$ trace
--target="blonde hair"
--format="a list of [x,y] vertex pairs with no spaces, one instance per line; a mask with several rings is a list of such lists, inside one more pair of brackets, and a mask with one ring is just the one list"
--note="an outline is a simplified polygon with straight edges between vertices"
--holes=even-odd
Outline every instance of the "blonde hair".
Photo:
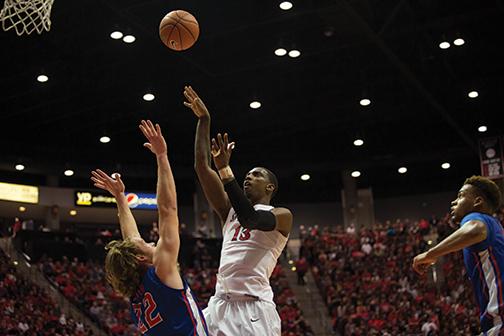
[[124,240],[114,240],[108,243],[105,248],[108,251],[105,260],[106,279],[117,292],[129,298],[134,295],[141,282],[143,274],[143,268],[137,258],[139,251],[135,244],[128,238]]

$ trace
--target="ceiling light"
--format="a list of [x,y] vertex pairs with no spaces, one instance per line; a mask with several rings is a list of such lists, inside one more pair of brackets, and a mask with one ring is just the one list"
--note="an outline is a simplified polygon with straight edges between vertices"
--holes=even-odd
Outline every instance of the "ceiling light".
[[400,167],[398,170],[399,173],[402,174],[406,173],[407,172],[407,168],[405,167]]
[[351,174],[352,177],[356,178],[361,176],[361,175],[360,171],[353,171]]
[[155,97],[154,95],[150,93],[146,93],[145,95],[144,93],[143,99],[146,101],[152,101],[156,98]]
[[474,91],[472,91],[468,93],[468,97],[473,98],[475,98],[479,96],[479,93],[478,92],[473,90]]
[[116,39],[117,40],[122,38],[123,37],[123,33],[119,31],[115,31],[111,33],[110,36],[112,39]]
[[487,126],[483,125],[482,125],[478,127],[478,131],[481,133],[483,133],[487,131]]
[[295,49],[291,50],[290,50],[288,54],[291,58],[296,58],[300,56],[301,54],[301,52],[299,50]]
[[22,164],[16,164],[15,167],[16,170],[21,171],[25,169],[25,166]]
[[48,76],[46,75],[42,75],[44,74],[37,76],[37,81],[41,82],[41,83],[49,81],[48,80]]
[[370,99],[364,98],[360,100],[360,105],[363,106],[367,106],[371,104],[371,103]]
[[303,181],[307,181],[311,178],[309,174],[304,174],[302,175],[301,175],[300,179]]
[[362,146],[364,143],[365,142],[361,139],[358,139],[354,140],[353,144],[356,146]]
[[253,109],[257,109],[261,107],[261,103],[258,101],[253,101],[248,105]]
[[443,49],[448,49],[450,47],[450,43],[445,41],[443,43],[442,41],[439,45],[440,48]]
[[70,176],[74,175],[74,171],[69,169],[68,169],[64,171],[64,175],[66,176]]
[[290,2],[288,1],[283,1],[283,2],[279,4],[279,7],[283,10],[288,10],[292,8],[293,6],[294,5]]
[[111,138],[107,136],[103,136],[100,138],[100,142],[103,143],[109,143],[111,140]]
[[287,50],[283,48],[279,48],[274,51],[275,55],[279,56],[283,56],[287,54]]
[[450,163],[446,162],[441,165],[442,169],[449,169],[451,167]]
[[23,206],[20,206],[19,209],[20,212],[25,212],[26,210],[27,209]]
[[126,43],[132,43],[137,39],[132,35],[127,35],[123,37],[123,41]]
[[77,211],[73,209],[69,211],[70,216],[76,216],[77,215]]
[[465,44],[465,42],[462,38],[458,38],[454,40],[453,44],[457,46],[463,46],[461,45]]

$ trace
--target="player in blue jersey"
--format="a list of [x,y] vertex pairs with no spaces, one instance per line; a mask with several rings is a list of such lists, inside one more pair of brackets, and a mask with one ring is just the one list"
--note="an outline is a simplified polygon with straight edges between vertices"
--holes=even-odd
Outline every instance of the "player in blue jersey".
[[451,212],[452,218],[455,223],[460,223],[460,228],[431,249],[415,257],[413,261],[413,268],[420,274],[425,273],[428,267],[436,262],[439,257],[463,249],[464,261],[467,273],[472,283],[480,311],[480,322],[483,335],[491,336],[504,334],[504,241],[503,228],[498,220],[492,216],[501,204],[501,194],[497,185],[489,179],[481,176],[472,176],[465,181],[456,198],[452,203]]
[[175,184],[167,154],[167,146],[158,124],[154,125],[149,121],[142,121],[140,127],[148,142],[143,145],[156,155],[158,169],[157,192],[157,203],[159,215],[159,239],[156,245],[145,242],[141,237],[124,193],[125,187],[119,174],[108,175],[100,169],[92,171],[92,180],[96,187],[109,191],[116,198],[120,226],[123,240],[112,241],[105,247],[108,251],[105,262],[106,278],[116,291],[130,299],[132,319],[142,334],[160,336],[209,336],[204,318],[188,285],[182,278],[177,267],[177,261],[179,249],[179,225]]

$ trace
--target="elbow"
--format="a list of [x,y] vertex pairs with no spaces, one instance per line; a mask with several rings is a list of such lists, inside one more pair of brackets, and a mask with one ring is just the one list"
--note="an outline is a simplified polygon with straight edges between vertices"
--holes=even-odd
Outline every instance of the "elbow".
[[197,174],[200,175],[205,173],[209,171],[211,169],[206,161],[207,160],[200,160],[196,159],[194,166],[194,168]]
[[175,214],[177,214],[178,210],[177,205],[178,204],[169,202],[169,204],[158,205],[158,211],[160,216],[167,216]]

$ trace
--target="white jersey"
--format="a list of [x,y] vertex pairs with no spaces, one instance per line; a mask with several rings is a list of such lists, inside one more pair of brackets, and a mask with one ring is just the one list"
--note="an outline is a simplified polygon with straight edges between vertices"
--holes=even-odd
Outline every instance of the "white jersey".
[[[278,231],[270,231],[250,230],[242,227],[239,222],[235,211],[231,208],[223,228],[223,242],[221,254],[219,271],[217,275],[216,296],[220,296],[229,294],[255,296],[261,300],[269,302],[273,302],[273,292],[269,283],[269,279],[280,255],[287,242],[288,238]],[[262,210],[269,211],[274,208],[268,205],[258,204],[254,206],[254,210]]]

